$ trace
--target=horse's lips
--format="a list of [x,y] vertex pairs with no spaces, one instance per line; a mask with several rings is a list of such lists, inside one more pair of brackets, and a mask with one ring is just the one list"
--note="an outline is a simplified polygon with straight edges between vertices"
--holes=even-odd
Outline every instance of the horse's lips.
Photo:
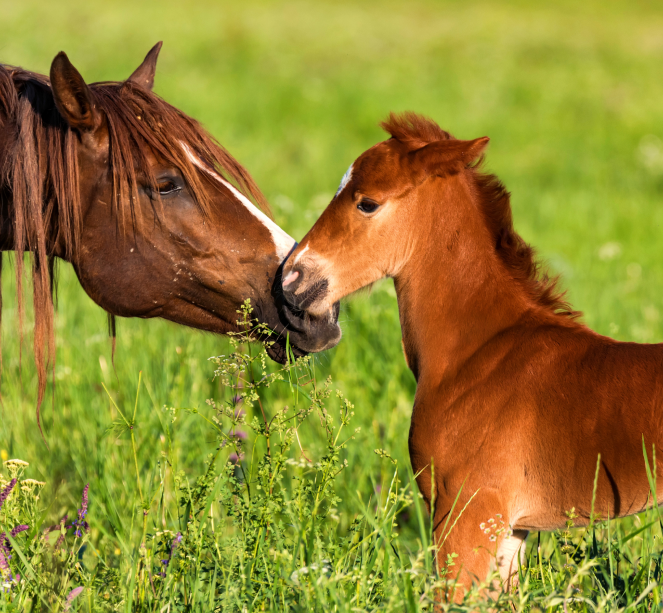
[[[282,315],[287,323],[287,327],[295,332],[300,333],[305,333],[305,321],[303,317],[299,317],[292,309],[291,305],[287,305],[282,311]],[[298,312],[301,313],[303,316],[303,312]]]
[[[287,362],[289,356],[287,352],[285,339],[282,338],[277,341],[270,343],[266,346],[266,350],[270,358],[276,362],[283,365]],[[291,344],[290,346],[293,354],[296,358],[308,355],[308,353]]]

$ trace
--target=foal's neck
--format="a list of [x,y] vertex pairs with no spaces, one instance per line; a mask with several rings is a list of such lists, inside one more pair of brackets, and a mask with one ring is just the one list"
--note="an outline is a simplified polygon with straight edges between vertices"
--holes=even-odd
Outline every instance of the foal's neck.
[[415,239],[415,247],[407,263],[395,278],[406,359],[418,382],[423,376],[432,381],[439,382],[455,375],[471,355],[502,331],[516,324],[532,307],[523,289],[510,275],[498,257],[467,178],[461,173],[454,177],[430,182],[430,193],[421,195],[426,201],[425,209],[433,216],[429,223],[418,223],[420,235]]

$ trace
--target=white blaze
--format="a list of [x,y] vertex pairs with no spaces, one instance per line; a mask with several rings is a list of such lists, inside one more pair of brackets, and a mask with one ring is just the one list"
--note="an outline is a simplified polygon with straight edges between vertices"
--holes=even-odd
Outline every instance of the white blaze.
[[182,143],[181,144],[186,154],[193,164],[211,176],[225,186],[235,197],[242,204],[268,229],[271,235],[280,261],[284,260],[297,242],[291,237],[245,196],[230,183],[219,174],[202,162],[190,149],[186,144]]
[[342,191],[346,186],[351,179],[352,175],[353,165],[352,163],[342,178],[338,189],[334,197],[336,198]]
[[294,261],[294,264],[296,264],[300,259],[309,249],[309,245],[306,245],[297,255]]

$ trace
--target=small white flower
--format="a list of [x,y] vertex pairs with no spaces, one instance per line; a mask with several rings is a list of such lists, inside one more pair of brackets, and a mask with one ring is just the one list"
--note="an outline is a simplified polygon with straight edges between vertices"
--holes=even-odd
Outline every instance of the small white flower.
[[12,459],[4,461],[6,462],[3,463],[8,466],[21,466],[25,467],[29,466],[29,463],[19,459]]
[[480,525],[480,529],[483,530],[486,528],[486,524],[487,523],[483,522]]
[[491,535],[489,538],[489,541],[496,541],[496,537],[497,538],[495,535]]
[[485,534],[490,534],[491,531],[490,528],[486,528],[484,531]]

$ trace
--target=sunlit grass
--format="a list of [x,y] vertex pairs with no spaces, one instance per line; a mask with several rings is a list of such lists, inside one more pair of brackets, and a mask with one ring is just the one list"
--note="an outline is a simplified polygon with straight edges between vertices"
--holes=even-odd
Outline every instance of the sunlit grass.
[[[516,226],[562,278],[572,303],[595,330],[621,339],[655,343],[662,339],[663,260],[659,246],[663,214],[663,82],[659,76],[663,44],[663,8],[640,2],[531,3],[527,2],[269,2],[221,3],[132,2],[96,3],[73,0],[57,3],[1,1],[3,33],[1,61],[47,72],[53,56],[63,48],[88,80],[119,79],[128,76],[156,40],[165,40],[155,87],[159,94],[202,121],[251,171],[273,205],[275,219],[299,240],[323,210],[350,162],[384,136],[376,125],[391,109],[423,111],[459,137],[491,136],[488,163],[512,192]],[[157,321],[121,320],[114,368],[103,313],[85,296],[68,264],[61,267],[55,407],[44,404],[44,432],[50,450],[42,443],[34,415],[36,380],[31,361],[31,331],[26,324],[21,372],[11,267],[4,266],[3,359],[0,452],[30,461],[30,475],[48,483],[41,497],[49,523],[77,507],[83,486],[90,482],[94,542],[112,541],[115,528],[129,534],[139,498],[129,442],[105,435],[109,425],[120,417],[101,386],[106,386],[119,406],[133,405],[140,371],[144,388],[138,402],[137,459],[140,474],[150,476],[167,445],[163,406],[205,409],[205,400],[225,393],[213,379],[207,357],[228,352],[228,341]],[[343,453],[349,465],[335,483],[346,506],[339,506],[339,534],[346,534],[359,510],[357,499],[368,500],[378,484],[387,489],[393,472],[372,450],[386,448],[403,472],[408,465],[406,437],[415,385],[401,355],[398,316],[392,282],[384,282],[342,307],[343,343],[314,360],[320,381],[328,375],[355,405],[354,425],[362,429]],[[190,414],[179,421],[169,448],[177,467],[197,477],[217,440]],[[659,552],[659,528],[626,543],[630,562],[620,561],[617,570],[628,577],[646,551]],[[400,517],[400,543],[416,556],[422,545],[416,512],[408,511]],[[305,451],[319,449],[324,441],[316,427],[303,425],[300,433]],[[642,518],[613,523],[611,538],[622,539],[649,520]],[[276,388],[265,393],[265,410],[271,415],[290,401]],[[541,558],[556,560],[550,535],[541,536]],[[529,545],[536,560],[538,535],[530,535]]]

